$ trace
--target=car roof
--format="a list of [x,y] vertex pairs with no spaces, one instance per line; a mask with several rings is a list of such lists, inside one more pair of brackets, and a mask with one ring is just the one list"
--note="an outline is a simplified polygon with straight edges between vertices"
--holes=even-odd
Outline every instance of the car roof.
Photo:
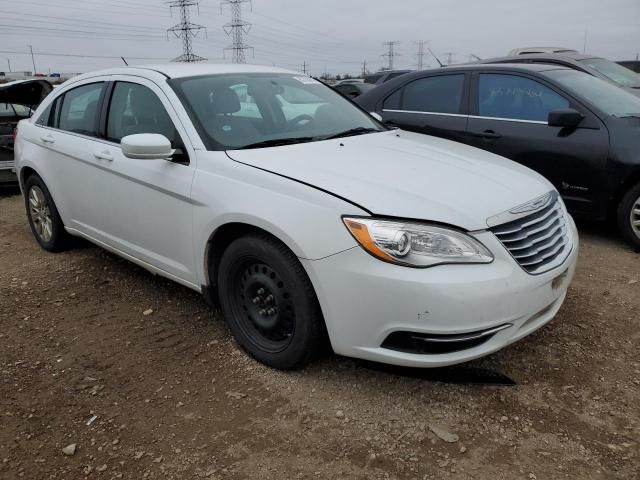
[[185,63],[174,62],[174,63],[134,66],[119,67],[95,71],[72,78],[73,83],[88,78],[107,75],[141,75],[151,77],[157,76],[159,74],[168,78],[180,78],[209,75],[233,74],[254,73],[279,73],[303,75],[302,73],[271,66],[241,64]]
[[422,72],[444,71],[457,70],[513,70],[529,72],[541,72],[555,70],[571,70],[570,68],[559,65],[532,63],[484,63],[476,62],[474,63],[455,65],[429,70],[423,70]]
[[528,54],[516,55],[486,59],[481,61],[481,63],[488,62],[505,62],[511,60],[514,62],[526,61],[527,59],[542,60],[547,59],[551,61],[578,61],[595,58],[601,58],[592,55],[588,55],[577,52],[568,52],[564,53],[544,53]]

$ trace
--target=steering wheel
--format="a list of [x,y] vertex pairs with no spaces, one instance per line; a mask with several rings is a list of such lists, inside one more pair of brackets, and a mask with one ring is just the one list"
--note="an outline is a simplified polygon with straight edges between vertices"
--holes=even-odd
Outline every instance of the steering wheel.
[[295,129],[298,127],[302,126],[302,122],[312,122],[316,119],[312,116],[307,114],[302,114],[288,121],[288,129],[291,130]]

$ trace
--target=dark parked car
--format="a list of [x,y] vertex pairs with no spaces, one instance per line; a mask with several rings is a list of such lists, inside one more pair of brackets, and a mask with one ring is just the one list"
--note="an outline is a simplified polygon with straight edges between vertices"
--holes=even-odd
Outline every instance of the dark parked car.
[[0,184],[8,184],[17,183],[15,171],[13,148],[14,130],[18,122],[23,119],[29,118],[40,103],[53,89],[50,83],[44,80],[23,80],[0,84]]
[[596,57],[592,55],[584,55],[577,52],[567,51],[562,53],[521,54],[514,56],[504,57],[484,60],[480,63],[531,63],[557,65],[563,66],[584,72],[602,79],[612,82],[636,95],[640,96],[640,75],[619,64],[604,58]]
[[438,136],[465,143],[504,156],[529,167],[547,177],[560,191],[569,209],[575,214],[599,220],[614,216],[625,238],[636,247],[640,247],[640,99],[605,81],[579,71],[557,66],[532,64],[488,65],[481,64],[418,72],[398,78],[355,99],[366,110],[380,114],[385,122],[411,131]]
[[342,83],[333,87],[333,88],[344,96],[353,99],[361,95],[366,92],[375,88],[375,85],[364,83]]
[[380,85],[389,81],[399,76],[412,72],[412,70],[388,70],[386,71],[381,71],[374,74],[369,74],[364,77],[364,82],[370,84],[376,85]]

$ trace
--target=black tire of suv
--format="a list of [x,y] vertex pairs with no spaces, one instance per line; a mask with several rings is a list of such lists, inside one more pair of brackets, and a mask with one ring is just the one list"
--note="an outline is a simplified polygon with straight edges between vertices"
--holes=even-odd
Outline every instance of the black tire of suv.
[[321,311],[313,286],[298,259],[284,244],[268,235],[257,233],[237,239],[224,251],[218,270],[218,286],[219,298],[226,324],[240,346],[250,355],[260,362],[275,369],[289,370],[302,368],[320,355],[327,343],[327,335]]
[[[36,240],[42,248],[50,252],[59,252],[69,248],[71,241],[71,237],[65,230],[64,225],[49,191],[44,182],[38,175],[31,175],[26,181],[24,187],[24,194],[25,206],[30,227],[33,234]],[[35,186],[43,195],[51,222],[51,237],[47,240],[42,237],[38,232],[34,221],[32,209],[30,207],[30,195]]]
[[623,197],[618,207],[617,218],[618,227],[625,240],[633,247],[637,250],[640,250],[640,231],[638,232],[634,231],[632,224],[632,212],[640,196],[640,183],[631,188]]

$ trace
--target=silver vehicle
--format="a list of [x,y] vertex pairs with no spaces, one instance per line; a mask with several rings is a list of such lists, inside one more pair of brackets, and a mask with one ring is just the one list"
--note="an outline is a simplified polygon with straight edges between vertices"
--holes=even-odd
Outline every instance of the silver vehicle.
[[576,50],[567,48],[559,47],[528,47],[526,48],[520,48],[511,50],[508,55],[511,56],[523,55],[534,54],[542,54],[549,53],[553,54],[576,53],[580,53]]

